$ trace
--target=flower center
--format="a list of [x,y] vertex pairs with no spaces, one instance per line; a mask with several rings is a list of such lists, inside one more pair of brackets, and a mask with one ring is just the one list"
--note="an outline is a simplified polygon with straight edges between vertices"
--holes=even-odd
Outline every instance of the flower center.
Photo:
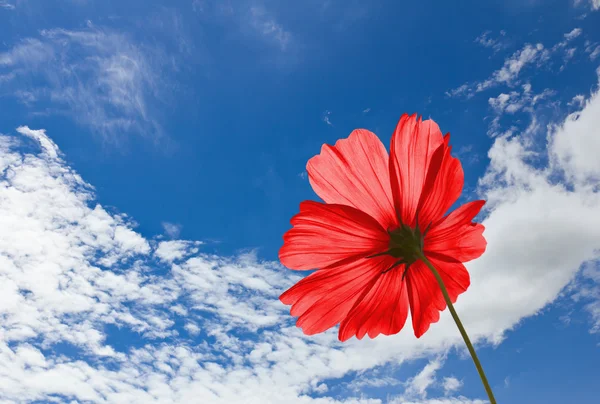
[[417,251],[422,251],[423,247],[423,236],[418,225],[414,229],[404,224],[403,224],[398,228],[388,232],[390,239],[389,248],[386,252],[386,254],[402,260],[406,264],[410,265],[418,259]]
[[378,256],[387,255],[397,258],[397,261],[389,268],[381,273],[385,273],[402,264],[407,264],[403,273],[403,279],[406,274],[411,264],[419,259],[418,253],[423,251],[424,237],[429,229],[429,225],[422,233],[417,218],[417,222],[414,228],[404,224],[393,230],[387,230],[390,236],[390,240],[388,250],[366,257],[370,258]]

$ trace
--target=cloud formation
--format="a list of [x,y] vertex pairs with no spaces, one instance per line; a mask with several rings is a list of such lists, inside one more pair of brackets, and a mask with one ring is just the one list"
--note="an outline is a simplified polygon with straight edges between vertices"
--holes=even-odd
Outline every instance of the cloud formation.
[[[23,39],[6,52],[0,54],[0,92],[15,97],[35,114],[64,114],[81,124],[104,136],[107,141],[118,142],[123,133],[132,132],[143,135],[160,136],[161,129],[156,110],[161,94],[165,92],[164,77],[161,73],[161,66],[155,50],[138,46],[128,36],[105,29],[97,28],[90,24],[88,29],[77,31],[61,29],[42,30],[38,38]],[[23,83],[36,83],[25,87]],[[45,106],[50,100],[52,107]]]
[[[476,94],[501,85],[506,85],[512,87],[522,84],[520,78],[523,71],[530,66],[542,67],[549,61],[552,56],[562,52],[563,63],[559,70],[563,70],[569,60],[573,58],[576,48],[567,46],[582,34],[581,28],[576,28],[564,35],[564,39],[548,49],[541,43],[532,44],[528,43],[505,59],[502,67],[493,72],[490,77],[485,80],[465,83],[457,87],[446,92],[446,96],[451,97],[464,97],[471,98]],[[487,46],[494,46],[495,42],[491,42],[484,33],[484,37],[479,37],[476,41]]]
[[[442,357],[453,347],[463,347],[461,339],[448,312],[418,341],[408,329],[395,336],[338,343],[336,330],[310,337],[302,334],[277,296],[300,278],[297,274],[249,253],[228,257],[202,253],[201,243],[175,239],[167,241],[149,240],[137,232],[126,216],[109,212],[96,202],[93,188],[63,161],[60,150],[43,130],[19,127],[16,136],[0,135],[0,316],[0,400],[15,402],[42,400],[147,403],[209,402],[214,403],[383,403],[385,394],[365,398],[354,372],[378,370],[382,383],[369,385],[399,392],[390,402],[430,404],[473,404],[485,401],[460,396],[461,381],[444,372]],[[600,247],[600,198],[595,179],[600,169],[583,147],[595,141],[587,128],[598,125],[598,92],[576,112],[549,129],[545,146],[540,150],[523,134],[512,132],[497,136],[488,154],[491,162],[479,185],[479,193],[488,200],[485,221],[488,249],[481,259],[467,264],[472,279],[470,290],[459,298],[456,307],[473,341],[500,344],[509,331],[556,300],[568,284],[570,293],[590,315],[592,332],[599,329],[600,287],[596,261]],[[417,375],[399,383],[384,370],[387,363],[401,364],[421,357],[431,360]],[[332,390],[329,382],[344,376],[358,389]],[[544,167],[531,158],[540,152],[547,155],[549,163]],[[447,395],[431,398],[430,386],[441,386]],[[500,385],[506,375],[492,375]]]

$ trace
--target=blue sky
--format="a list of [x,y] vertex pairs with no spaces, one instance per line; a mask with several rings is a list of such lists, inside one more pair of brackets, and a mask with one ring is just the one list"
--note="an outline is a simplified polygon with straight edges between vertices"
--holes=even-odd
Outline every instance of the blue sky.
[[489,248],[480,259],[467,264],[473,284],[455,305],[474,341],[499,403],[526,404],[598,403],[600,392],[595,376],[600,362],[600,214],[600,136],[600,3],[596,0],[541,0],[444,3],[339,0],[275,1],[184,1],[0,0],[0,402],[13,402],[477,404],[486,403],[485,392],[447,311],[422,339],[415,339],[410,326],[395,336],[338,343],[336,328],[318,336],[304,337],[277,296],[301,277],[276,262],[281,239],[302,200],[316,198],[306,178],[305,163],[325,144],[347,136],[356,127],[376,132],[386,145],[400,114],[415,112],[434,119],[452,138],[453,149],[464,165],[466,183],[462,201],[485,198],[488,202],[482,216]]

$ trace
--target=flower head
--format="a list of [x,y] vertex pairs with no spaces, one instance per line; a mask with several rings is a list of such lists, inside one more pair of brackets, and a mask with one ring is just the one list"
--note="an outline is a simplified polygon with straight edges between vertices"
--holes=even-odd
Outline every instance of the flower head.
[[361,340],[366,334],[373,338],[380,334],[389,335],[397,333],[403,328],[410,308],[415,337],[423,335],[447,306],[433,274],[418,257],[417,251],[423,253],[439,272],[453,303],[470,286],[470,276],[462,263],[479,257],[485,250],[484,226],[471,222],[485,203],[480,200],[465,204],[444,216],[460,195],[465,180],[460,162],[450,154],[449,135],[443,136],[437,124],[431,120],[424,121],[405,114],[401,118],[392,137],[390,155],[374,133],[361,129],[354,130],[347,139],[339,140],[334,146],[324,145],[320,154],[308,160],[307,169],[312,188],[325,203],[305,201],[300,204],[300,212],[291,219],[292,228],[284,236],[284,244],[279,253],[280,260],[288,268],[298,270],[318,269],[279,296],[282,302],[291,306],[291,314],[298,317],[297,325],[308,335],[323,332],[339,323],[339,340],[344,341],[354,336]]

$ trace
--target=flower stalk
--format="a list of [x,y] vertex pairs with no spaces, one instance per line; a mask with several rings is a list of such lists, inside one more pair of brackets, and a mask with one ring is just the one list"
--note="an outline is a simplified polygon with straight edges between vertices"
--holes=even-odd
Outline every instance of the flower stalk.
[[465,329],[456,312],[448,294],[447,290],[441,277],[436,269],[426,257],[421,250],[417,249],[416,250],[417,255],[432,272],[436,279],[439,285],[446,303],[453,318],[467,347],[478,372],[487,394],[490,402],[490,404],[496,404],[496,400],[494,396],[482,366],[478,358],[474,348],[467,334]]

